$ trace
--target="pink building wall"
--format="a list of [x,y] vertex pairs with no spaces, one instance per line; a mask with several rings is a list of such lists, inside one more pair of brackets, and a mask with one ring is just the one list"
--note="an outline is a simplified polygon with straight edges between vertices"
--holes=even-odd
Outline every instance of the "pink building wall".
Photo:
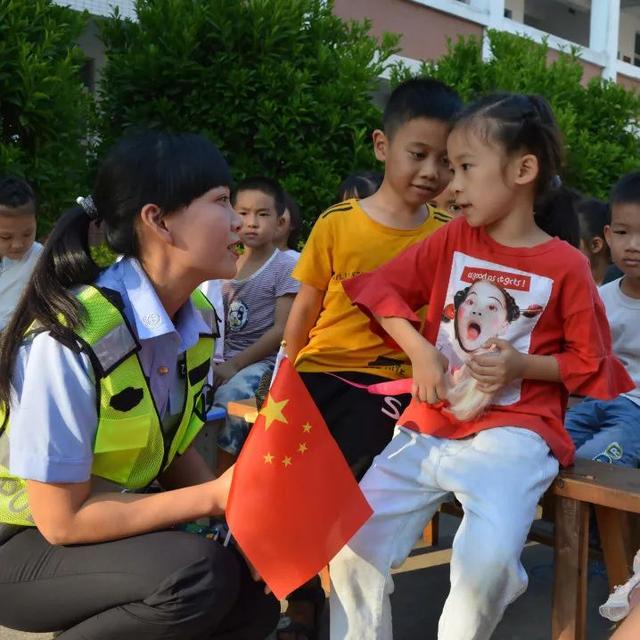
[[618,73],[617,78],[617,82],[623,86],[627,89],[635,90],[636,92],[640,91],[640,80],[629,77],[622,74]]
[[401,55],[420,60],[437,58],[446,52],[446,41],[448,37],[475,35],[481,38],[483,30],[482,26],[407,0],[335,0],[334,13],[345,19],[361,19],[368,17],[372,22],[372,34],[379,35],[386,31],[402,34],[401,46]]
[[[447,37],[455,39],[459,36],[475,35],[482,38],[483,27],[479,24],[468,21],[409,0],[334,0],[334,13],[345,19],[358,19],[369,18],[372,23],[372,34],[380,36],[384,31],[400,33],[402,37],[400,44],[401,55],[418,60],[435,59],[447,52]],[[593,78],[601,75],[602,67],[589,62],[581,61],[584,68],[583,82],[586,83]],[[640,81],[618,74],[618,82],[628,88],[640,88]],[[549,54],[552,60],[558,55],[554,50]]]

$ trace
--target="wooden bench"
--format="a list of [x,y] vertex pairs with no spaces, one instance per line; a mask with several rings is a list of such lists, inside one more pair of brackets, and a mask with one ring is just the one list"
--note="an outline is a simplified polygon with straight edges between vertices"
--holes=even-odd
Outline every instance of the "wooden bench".
[[[588,561],[590,553],[589,542],[589,526],[590,506],[594,508],[599,532],[603,558],[611,589],[627,580],[631,574],[633,556],[640,546],[640,537],[637,526],[638,518],[630,518],[630,514],[640,514],[640,470],[580,459],[572,467],[562,470],[543,499],[544,517],[554,521],[553,536],[532,528],[528,539],[554,546],[554,576],[552,618],[552,640],[585,640],[586,634]],[[424,530],[423,539],[426,544],[438,544],[438,512]],[[453,503],[445,503],[439,508],[442,512],[459,517],[464,514],[460,506]]]
[[628,534],[634,528],[629,525],[629,514],[640,514],[640,470],[601,463],[588,460],[577,460],[575,466],[561,471],[550,490],[555,499],[554,550],[555,554],[552,620],[552,640],[584,640],[586,636],[586,620],[588,547],[590,506],[594,506],[601,542],[603,556],[611,588],[626,581],[630,575],[633,555],[640,545],[640,540]]
[[256,402],[256,397],[227,402],[227,406],[226,411],[228,415],[242,418],[248,423],[253,424],[257,418],[258,412]]

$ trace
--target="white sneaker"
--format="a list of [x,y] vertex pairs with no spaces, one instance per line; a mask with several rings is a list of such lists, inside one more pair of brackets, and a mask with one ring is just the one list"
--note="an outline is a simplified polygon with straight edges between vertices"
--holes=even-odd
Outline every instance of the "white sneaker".
[[624,585],[617,586],[604,604],[599,607],[600,615],[614,622],[617,622],[625,618],[633,607],[640,602],[640,570],[640,549],[634,557],[633,566],[634,573]]

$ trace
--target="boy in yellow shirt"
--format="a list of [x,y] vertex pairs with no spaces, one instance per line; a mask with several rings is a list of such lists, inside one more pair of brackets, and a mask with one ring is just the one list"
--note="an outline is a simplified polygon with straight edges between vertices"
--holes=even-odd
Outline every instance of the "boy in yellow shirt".
[[[383,115],[383,129],[373,132],[373,145],[376,158],[385,164],[384,178],[378,192],[362,200],[350,199],[329,208],[318,218],[292,276],[302,284],[290,312],[284,334],[288,355],[295,365],[355,475],[360,478],[376,456],[391,439],[396,422],[411,397],[374,395],[349,383],[364,385],[410,376],[410,364],[406,355],[388,346],[370,330],[368,318],[352,304],[342,288],[343,280],[371,271],[430,234],[451,219],[451,215],[427,205],[444,190],[451,178],[446,153],[446,144],[451,121],[462,105],[455,91],[435,80],[422,78],[406,81],[392,92]],[[307,605],[320,602],[308,586],[289,596],[293,602],[278,628],[278,640],[298,640],[310,636],[314,610]]]

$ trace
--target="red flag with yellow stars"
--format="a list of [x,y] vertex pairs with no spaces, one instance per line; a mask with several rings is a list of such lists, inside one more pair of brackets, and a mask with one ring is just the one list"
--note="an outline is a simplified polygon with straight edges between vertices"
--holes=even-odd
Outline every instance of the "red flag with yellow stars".
[[227,522],[240,547],[276,596],[281,599],[318,573],[369,518],[372,512],[320,413],[301,379],[288,359],[284,357],[277,371],[269,393],[236,463],[226,514]]

